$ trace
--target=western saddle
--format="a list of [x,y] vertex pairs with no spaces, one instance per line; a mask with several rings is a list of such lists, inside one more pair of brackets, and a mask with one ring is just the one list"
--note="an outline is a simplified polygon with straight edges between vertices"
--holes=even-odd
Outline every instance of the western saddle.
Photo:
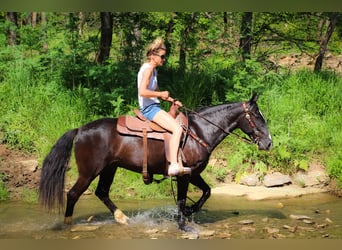
[[[171,134],[166,130],[157,124],[146,119],[138,109],[135,109],[134,112],[136,116],[131,116],[127,115],[118,117],[117,127],[117,131],[122,134],[139,136],[143,138],[143,168],[142,172],[143,178],[145,184],[149,184],[153,181],[148,171],[148,164],[147,160],[148,152],[148,139],[155,139],[159,140],[164,141],[165,147],[165,155],[168,162],[169,160],[169,142]],[[182,113],[178,113],[178,105],[171,105],[169,113],[178,121],[183,128],[188,128],[188,121],[186,116]],[[181,149],[179,154],[182,155]]]

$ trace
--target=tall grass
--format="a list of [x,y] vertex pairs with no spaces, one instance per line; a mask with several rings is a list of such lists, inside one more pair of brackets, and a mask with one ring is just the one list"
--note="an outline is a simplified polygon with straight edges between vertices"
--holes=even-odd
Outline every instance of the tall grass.
[[4,135],[1,141],[5,141],[8,145],[24,151],[41,155],[46,153],[49,146],[67,129],[80,126],[87,118],[86,111],[83,100],[79,98],[73,93],[62,88],[55,82],[47,82],[43,79],[30,77],[25,66],[21,66],[16,73],[8,72],[6,76],[6,80],[1,83],[0,88],[0,98],[3,108],[0,112],[2,118],[0,122],[0,127]]
[[237,149],[235,154],[227,158],[228,166],[236,172],[238,176],[242,176],[244,172],[249,171],[257,164],[264,166],[268,166],[268,169],[279,170],[283,172],[292,173],[300,169],[307,170],[310,163],[314,160],[318,160],[325,165],[330,176],[339,180],[340,185],[342,185],[342,167],[341,163],[342,153],[340,149],[342,145],[342,126],[341,128],[342,117],[340,114],[342,110],[341,97],[342,99],[342,81],[341,77],[329,72],[324,72],[320,74],[315,74],[306,70],[291,74],[285,74],[276,81],[264,82],[268,87],[260,97],[259,102],[260,109],[263,111],[268,121],[268,126],[273,138],[274,145],[272,150],[267,153],[250,149],[252,148],[230,137],[228,147]]
[[[341,101],[342,95],[342,79],[336,75],[329,73],[316,74],[306,71],[302,71],[286,78],[282,84],[273,88],[265,94],[265,101],[268,103],[270,111],[270,125],[275,135],[275,147],[277,152],[283,155],[287,153],[291,155],[291,163],[296,160],[312,158],[316,157],[325,162],[325,158],[333,152],[336,154],[341,154],[339,149],[342,145],[342,129],[340,125],[342,121],[342,117],[339,115],[342,109]],[[279,135],[279,140],[276,136]]]

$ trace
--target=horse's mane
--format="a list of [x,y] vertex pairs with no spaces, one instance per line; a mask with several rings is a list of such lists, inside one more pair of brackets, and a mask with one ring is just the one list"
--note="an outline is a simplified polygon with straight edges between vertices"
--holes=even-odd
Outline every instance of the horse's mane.
[[212,106],[203,106],[196,109],[195,112],[203,114],[206,114],[208,110],[209,111],[212,112],[214,108],[215,111],[216,110],[220,110],[224,108],[225,109],[229,107],[230,106],[232,106],[237,103],[222,103],[224,104],[220,104]]

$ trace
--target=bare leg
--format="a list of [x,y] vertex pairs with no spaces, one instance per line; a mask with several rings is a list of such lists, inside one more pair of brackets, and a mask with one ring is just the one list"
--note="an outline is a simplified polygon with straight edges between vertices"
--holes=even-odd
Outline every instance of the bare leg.
[[182,129],[181,127],[171,115],[163,110],[160,110],[155,116],[153,120],[155,122],[172,133],[170,140],[170,161],[171,163],[169,167],[168,174],[172,176],[177,175],[190,174],[192,169],[188,168],[183,168],[182,164],[178,164],[178,152],[180,141],[180,140],[182,133]]
[[170,161],[175,164],[178,160],[177,159],[177,155],[180,142],[181,135],[182,133],[182,129],[181,127],[172,116],[163,110],[162,110],[156,114],[153,120],[155,122],[172,133],[172,135],[170,139]]

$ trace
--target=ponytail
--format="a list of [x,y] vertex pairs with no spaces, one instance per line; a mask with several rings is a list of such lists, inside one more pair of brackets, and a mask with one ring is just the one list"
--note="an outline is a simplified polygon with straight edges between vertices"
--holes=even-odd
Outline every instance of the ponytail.
[[160,37],[158,37],[147,47],[146,56],[148,59],[151,55],[159,50],[166,50],[166,49],[163,39]]

